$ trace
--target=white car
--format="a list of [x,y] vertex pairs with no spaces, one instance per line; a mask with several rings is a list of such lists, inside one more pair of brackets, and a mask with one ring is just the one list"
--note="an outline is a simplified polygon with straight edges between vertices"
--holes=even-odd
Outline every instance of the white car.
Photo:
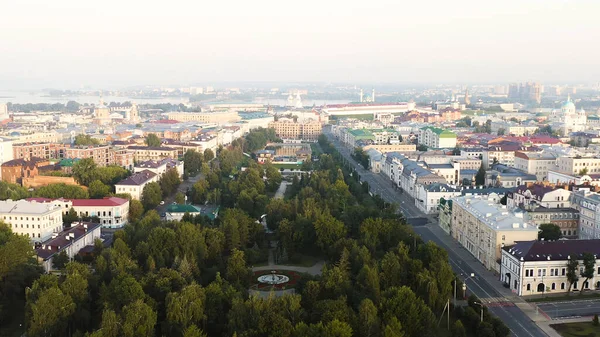
[[162,201],[161,200],[160,205],[164,205],[165,203],[166,202]]

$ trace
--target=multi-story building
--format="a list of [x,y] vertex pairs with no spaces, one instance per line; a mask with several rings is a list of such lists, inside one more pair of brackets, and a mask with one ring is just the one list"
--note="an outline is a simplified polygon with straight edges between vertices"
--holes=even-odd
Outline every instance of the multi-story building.
[[148,170],[160,176],[165,173],[170,169],[176,169],[180,177],[184,175],[184,163],[185,162],[173,159],[168,158],[158,161],[147,161],[139,163],[134,167],[134,172],[136,173]]
[[66,144],[54,143],[23,143],[19,144],[12,145],[14,159],[22,159],[29,160],[34,157],[48,159],[60,159],[65,158],[65,154],[67,146]]
[[14,201],[10,200],[0,201],[0,218],[3,222],[8,224],[14,233],[26,236],[33,242],[42,242],[50,239],[53,233],[61,232],[63,223],[62,216],[62,209],[52,204],[46,204],[23,200]]
[[486,172],[485,185],[494,187],[498,187],[513,188],[525,184],[530,183],[534,183],[538,180],[536,176],[516,169],[502,164],[494,164],[492,169]]
[[134,153],[131,151],[124,149],[115,149],[117,148],[113,149],[114,153],[114,165],[116,165],[127,169],[128,170],[132,170],[134,165]]
[[530,174],[535,174],[538,180],[541,181],[547,180],[548,176],[548,171],[556,168],[556,162],[557,158],[555,154],[540,152],[542,153],[516,151],[514,154],[514,167]]
[[434,149],[441,148],[454,148],[457,143],[457,135],[451,131],[429,126],[420,129],[418,143]]
[[568,189],[568,185],[556,185],[552,183],[544,182],[542,183],[529,183],[519,186],[513,191],[508,193],[507,198],[507,204],[510,208],[519,207],[526,209],[532,209],[537,207],[554,208],[567,208],[571,206],[570,201],[571,193]]
[[34,202],[51,204],[61,209],[64,214],[68,213],[72,207],[80,218],[89,217],[97,217],[103,228],[121,228],[128,222],[129,200],[115,197],[106,197],[102,199],[63,199],[31,198],[26,200]]
[[141,200],[143,190],[146,185],[152,182],[156,182],[159,180],[160,176],[148,170],[143,170],[143,171],[136,173],[114,185],[116,193],[127,193],[131,195],[132,199]]
[[322,123],[317,120],[309,120],[300,122],[284,118],[280,118],[279,120],[268,123],[268,128],[273,128],[277,137],[284,139],[302,140],[311,141],[316,141],[322,132]]
[[17,137],[13,144],[28,143],[62,143],[65,139],[65,135],[59,133],[55,131],[50,131],[46,132],[37,132],[26,134],[22,134]]
[[482,159],[485,149],[481,147],[475,147],[471,148],[461,148],[461,157],[468,158],[473,158]]
[[[600,240],[561,240],[557,241],[524,241],[511,245],[504,246],[502,252],[500,278],[515,293],[520,296],[553,294],[569,292],[569,288],[575,291],[583,289],[595,290],[600,288],[600,273],[595,272],[592,278],[586,281],[583,275],[583,254],[590,253],[597,257],[594,265],[600,265]],[[577,257],[579,265],[576,272],[580,279],[570,286],[567,276],[567,266],[569,259],[573,256]]]
[[131,152],[133,152],[134,160],[137,162],[149,161],[150,160],[156,161],[161,160],[166,158],[177,159],[179,151],[177,148],[164,147],[164,146],[159,147],[137,146],[129,146],[127,149]]
[[581,175],[586,174],[596,174],[600,173],[600,158],[592,157],[583,157],[579,156],[573,157],[562,156],[557,158],[556,162],[558,167],[558,171],[567,173],[572,174],[577,174]]
[[226,111],[212,112],[171,112],[167,114],[169,120],[176,120],[180,122],[188,122],[192,121],[204,123],[210,123],[223,124],[240,121],[241,119],[237,111],[231,110]]
[[66,149],[65,154],[65,158],[69,158],[73,159],[77,158],[81,159],[88,158],[92,158],[97,165],[101,167],[112,165],[115,163],[115,153],[113,149],[108,145],[102,145],[98,146],[74,146]]
[[572,203],[572,207],[579,211],[579,239],[600,239],[600,194],[584,189],[582,189],[573,193]]
[[537,207],[527,210],[527,215],[530,220],[537,225],[547,224],[550,223],[554,224],[560,228],[562,236],[566,238],[574,239],[578,238],[579,216],[579,212],[573,208],[556,208]]
[[182,157],[187,151],[192,150],[197,152],[201,152],[204,150],[203,149],[202,145],[190,142],[174,141],[176,140],[168,139],[164,139],[161,145],[161,147],[167,147],[177,149],[178,153],[178,156]]
[[511,212],[503,205],[498,204],[499,200],[497,196],[487,196],[469,195],[461,197],[454,198],[452,206],[452,236],[488,269],[498,272],[500,268],[501,248],[508,245],[512,245],[518,241],[527,241],[537,239],[538,229],[536,225],[525,220],[523,212]]
[[439,208],[441,199],[448,200],[461,195],[461,189],[446,184],[435,183],[428,185],[419,185],[418,199],[415,200],[416,207],[427,214],[436,214],[440,212]]
[[81,222],[59,233],[54,233],[51,238],[41,243],[36,250],[37,257],[45,272],[48,273],[53,269],[53,258],[65,250],[68,257],[72,259],[85,247],[93,247],[95,240],[101,238],[101,225],[96,223],[85,222]]
[[500,163],[506,165],[510,167],[515,167],[515,152],[519,151],[523,153],[524,152],[537,152],[541,149],[534,147],[526,147],[516,143],[504,143],[506,144],[490,145],[482,154],[482,160],[485,168],[488,169],[495,163]]

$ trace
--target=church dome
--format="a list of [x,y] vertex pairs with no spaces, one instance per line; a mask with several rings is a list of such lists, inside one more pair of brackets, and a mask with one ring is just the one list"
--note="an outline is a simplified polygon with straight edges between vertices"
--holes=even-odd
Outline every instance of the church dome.
[[571,100],[570,96],[569,94],[567,101],[562,104],[561,108],[561,112],[565,114],[574,114],[576,113],[576,109],[575,105]]

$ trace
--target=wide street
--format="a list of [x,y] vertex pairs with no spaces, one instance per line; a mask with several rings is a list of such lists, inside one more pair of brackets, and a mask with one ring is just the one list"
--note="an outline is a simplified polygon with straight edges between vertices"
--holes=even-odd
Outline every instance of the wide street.
[[[361,181],[365,181],[369,184],[372,193],[379,194],[385,201],[398,203],[400,211],[424,241],[432,241],[444,248],[448,251],[450,263],[453,269],[463,280],[466,278],[467,292],[475,294],[488,307],[489,311],[501,319],[511,330],[513,336],[524,337],[530,337],[547,336],[523,310],[531,311],[531,306],[516,296],[512,296],[508,290],[503,288],[497,277],[487,270],[471,255],[442,231],[439,226],[433,224],[425,225],[436,220],[428,217],[415,206],[414,201],[407,193],[403,193],[394,186],[390,180],[382,175],[364,169],[351,158],[349,150],[336,140],[334,136],[326,133],[329,139],[338,150],[356,169],[360,175]],[[462,289],[458,289],[457,297],[461,297]],[[473,273],[477,276],[472,278],[466,277]]]
[[553,319],[557,319],[571,317],[580,317],[591,316],[600,313],[600,299],[581,300],[577,300],[578,292],[575,291],[571,296],[575,299],[571,301],[551,302],[539,303],[538,306],[547,316]]

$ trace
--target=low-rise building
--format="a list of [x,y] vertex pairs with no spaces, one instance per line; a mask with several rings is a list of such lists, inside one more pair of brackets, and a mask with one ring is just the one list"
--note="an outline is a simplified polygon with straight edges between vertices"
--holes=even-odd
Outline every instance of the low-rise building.
[[210,123],[223,124],[235,122],[242,120],[237,111],[233,110],[226,110],[228,111],[210,112],[171,112],[167,114],[167,118],[171,120],[176,120],[180,122],[189,122],[194,121],[204,123]]
[[511,188],[519,186],[525,184],[530,183],[534,183],[538,180],[536,176],[516,169],[502,164],[497,164],[492,167],[492,170],[486,172],[485,185],[495,187],[502,187]]
[[447,184],[434,183],[429,185],[419,185],[418,199],[415,200],[416,207],[426,214],[436,214],[440,212],[439,207],[442,199],[448,200],[461,195],[461,189]]
[[84,223],[79,223],[59,233],[54,233],[51,238],[40,244],[36,251],[37,258],[46,273],[49,273],[53,268],[53,258],[64,251],[71,260],[80,250],[87,246],[93,246],[96,239],[101,239],[101,224],[86,222]]
[[133,152],[134,159],[136,162],[151,161],[158,161],[166,158],[177,159],[178,157],[178,149],[174,148],[166,147],[159,147],[137,146],[129,146],[127,149]]
[[498,196],[493,197],[489,196],[468,195],[453,199],[452,210],[451,235],[488,269],[498,272],[500,268],[501,248],[513,244],[518,241],[536,240],[538,236],[538,227],[534,224],[525,220],[523,212],[513,212],[508,210],[506,206],[498,204],[499,200]]
[[143,170],[143,171],[135,173],[129,177],[120,181],[119,183],[115,184],[115,189],[116,193],[127,193],[131,195],[132,199],[141,200],[143,190],[146,185],[152,182],[156,182],[159,180],[160,176],[155,173],[148,170]]
[[510,208],[519,207],[528,210],[536,207],[555,208],[567,208],[571,206],[570,202],[571,192],[569,190],[567,185],[556,185],[552,183],[545,182],[541,183],[529,183],[517,187],[513,192],[509,192],[507,196],[507,204]]
[[50,165],[49,161],[46,159],[32,157],[30,160],[16,159],[5,162],[1,165],[1,173],[2,181],[15,184],[21,184],[24,178],[29,178],[37,176],[38,174]]
[[[600,240],[569,240],[547,241],[525,240],[511,245],[505,245],[502,250],[501,267],[500,275],[501,279],[513,292],[520,296],[554,294],[568,292],[570,288],[575,291],[583,289],[595,290],[600,288],[600,273],[595,272],[592,278],[586,281],[582,275],[583,267],[583,254],[588,253],[598,256],[594,265],[600,265]],[[580,266],[576,272],[579,277],[578,281],[574,282],[571,288],[567,276],[567,266],[569,259],[573,256],[577,257]]]
[[80,218],[97,217],[103,228],[121,228],[128,222],[129,210],[129,200],[116,197],[106,197],[102,199],[63,199],[31,198],[26,200],[34,202],[52,204],[62,210],[63,214],[68,213],[72,207]]
[[61,232],[63,223],[62,216],[62,209],[52,204],[48,204],[38,203],[34,201],[20,200],[16,201],[10,200],[0,201],[0,218],[3,222],[8,224],[14,233],[26,236],[33,242],[42,242],[50,239],[53,233]]
[[176,169],[176,170],[181,178],[184,173],[184,162],[174,159],[167,158],[157,161],[152,160],[139,163],[134,167],[134,173],[143,172],[141,171],[148,170],[160,176],[165,173],[170,169]]
[[593,157],[589,157],[575,156],[576,157],[559,156],[556,161],[558,167],[558,171],[571,174],[577,174],[581,175],[590,174],[600,174],[600,158]]

